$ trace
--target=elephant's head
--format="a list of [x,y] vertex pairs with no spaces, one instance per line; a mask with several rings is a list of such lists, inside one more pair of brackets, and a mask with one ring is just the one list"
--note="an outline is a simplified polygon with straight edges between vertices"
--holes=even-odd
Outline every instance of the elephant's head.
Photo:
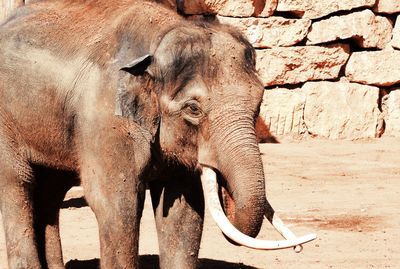
[[255,124],[263,94],[263,87],[255,72],[255,51],[246,39],[236,31],[224,26],[192,25],[188,27],[183,26],[172,29],[162,36],[152,51],[122,69],[134,76],[139,89],[128,88],[120,93],[120,103],[117,110],[123,115],[130,116],[150,132],[162,155],[167,162],[182,164],[191,169],[212,168],[218,176],[219,189],[226,215],[232,224],[244,234],[255,237],[259,232],[268,203],[266,199],[264,173],[255,131]]
[[254,128],[263,94],[263,88],[256,75],[254,49],[241,35],[227,28],[221,29],[199,27],[195,29],[178,28],[171,31],[163,38],[154,55],[154,63],[158,70],[154,72],[157,78],[163,81],[163,88],[160,101],[161,114],[160,135],[160,146],[165,156],[171,160],[183,163],[192,168],[205,166],[213,168],[218,173],[225,210],[230,220],[240,231],[251,236],[256,236],[260,229],[266,204],[263,168]]

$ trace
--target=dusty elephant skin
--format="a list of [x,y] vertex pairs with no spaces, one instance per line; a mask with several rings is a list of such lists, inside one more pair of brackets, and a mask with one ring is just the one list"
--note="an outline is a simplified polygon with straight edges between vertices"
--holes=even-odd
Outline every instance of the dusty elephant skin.
[[58,225],[59,208],[66,191],[80,180],[84,188],[86,198],[98,221],[101,253],[101,268],[137,268],[139,225],[143,205],[146,183],[150,186],[159,240],[161,268],[196,268],[204,215],[204,201],[200,180],[201,166],[207,166],[217,170],[225,210],[231,222],[242,232],[255,237],[260,229],[266,204],[263,168],[254,128],[264,90],[255,73],[254,62],[254,50],[240,34],[228,27],[185,21],[174,13],[156,4],[142,1],[99,1],[40,1],[22,8],[0,27],[0,205],[6,236],[9,268],[63,268]]

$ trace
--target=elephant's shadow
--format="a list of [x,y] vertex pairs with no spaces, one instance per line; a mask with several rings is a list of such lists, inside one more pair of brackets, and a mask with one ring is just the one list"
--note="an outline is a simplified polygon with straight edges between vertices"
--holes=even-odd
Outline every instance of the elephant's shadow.
[[80,197],[76,198],[73,198],[63,201],[61,208],[63,209],[70,208],[80,208],[88,206],[87,202],[84,197]]
[[[260,269],[255,267],[245,265],[241,263],[231,263],[229,262],[202,258],[204,259],[200,259],[200,265],[199,269]],[[93,259],[91,260],[71,260],[66,263],[66,269],[99,269],[99,259]],[[140,269],[152,269],[159,268],[159,255],[140,255]],[[72,207],[79,208],[83,207],[88,206],[86,200],[82,197],[78,197],[67,200],[63,202],[62,208],[68,208]]]
[[[245,265],[241,263],[232,263],[224,261],[215,260],[209,259],[200,259],[200,265],[199,269],[260,269],[255,267]],[[84,261],[76,260],[72,260],[66,263],[66,269],[99,269],[99,259],[93,259],[91,260],[82,260]],[[159,255],[141,255],[140,258],[140,269],[152,269],[159,268]]]

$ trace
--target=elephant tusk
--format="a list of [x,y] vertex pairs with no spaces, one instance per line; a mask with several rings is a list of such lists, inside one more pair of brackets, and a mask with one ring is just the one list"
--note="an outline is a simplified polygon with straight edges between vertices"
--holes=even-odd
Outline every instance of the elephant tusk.
[[[265,216],[268,220],[279,233],[286,239],[295,239],[296,237],[295,235],[284,223],[276,214],[274,210],[271,206],[269,203],[265,211]],[[303,246],[302,245],[298,245],[294,247],[294,252],[299,253],[303,250]]]
[[[218,195],[218,186],[215,172],[210,167],[203,166],[201,178],[205,199],[211,214],[218,226],[225,235],[240,245],[255,249],[266,250],[274,250],[294,247],[316,239],[316,235],[312,234],[300,237],[295,237],[292,232],[293,237],[291,239],[286,230],[284,233],[288,238],[285,240],[277,241],[261,240],[250,237],[242,233],[233,226],[225,215],[220,203]],[[274,222],[279,222],[279,217]],[[283,227],[278,224],[277,227]],[[288,230],[284,225],[284,227]]]

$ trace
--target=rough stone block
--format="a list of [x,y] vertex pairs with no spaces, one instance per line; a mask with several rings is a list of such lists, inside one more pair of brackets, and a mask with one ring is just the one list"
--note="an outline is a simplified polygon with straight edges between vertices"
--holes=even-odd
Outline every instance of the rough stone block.
[[241,30],[255,48],[269,48],[279,46],[290,46],[295,44],[304,39],[308,32],[308,30],[311,24],[311,20],[307,19],[288,19],[281,17],[257,18],[234,18],[218,16],[218,20],[222,23],[232,25]]
[[[334,12],[347,10],[351,10],[355,8],[366,7],[372,7],[375,3],[376,0],[279,0],[277,8],[277,11],[286,12],[291,12],[300,17],[314,19],[318,18],[323,17]],[[392,0],[397,1],[399,0]]]
[[379,51],[371,51],[353,52],[346,66],[345,72],[346,76],[350,81],[365,84],[369,84],[381,86],[390,86],[397,83],[400,83],[400,73],[399,69],[400,57],[400,51],[392,49],[387,49]]
[[400,89],[393,89],[389,94],[385,95],[382,99],[382,108],[384,116],[385,124],[385,130],[384,135],[387,136],[393,136],[400,137]]
[[339,82],[307,82],[302,88],[306,96],[306,103],[304,111],[304,122],[308,132],[311,136],[323,137],[331,139],[347,139],[374,138],[382,131],[377,130],[377,126],[382,126],[379,122],[381,113],[378,107],[379,89],[380,88],[353,83]]
[[245,17],[256,16],[267,17],[271,15],[275,11],[277,4],[277,0],[220,0],[184,0],[182,8],[184,13],[188,15],[205,14],[218,14],[223,16],[234,17]]
[[[278,0],[266,0],[264,4],[264,1],[258,1],[262,4],[260,5],[259,3],[258,7],[256,6],[255,14],[254,15],[258,17],[267,17],[272,16],[276,9],[278,4]],[[258,11],[262,10],[261,11],[261,12]],[[256,0],[255,3],[257,2]]]
[[399,13],[400,11],[400,1],[398,0],[377,0],[376,4],[374,7],[374,12],[381,13],[389,13],[387,14]]
[[262,80],[265,86],[288,84],[295,84],[311,80],[336,79],[341,68],[346,62],[349,56],[349,46],[342,44],[336,44],[328,46],[302,46],[283,48],[278,47],[270,49],[260,50],[257,51],[257,69]]
[[376,16],[371,10],[365,10],[364,11],[356,12],[341,16],[335,16],[313,23],[310,31],[307,37],[307,44],[315,44],[324,43],[341,39],[353,38],[357,42],[360,47],[367,48],[385,48],[391,39],[393,27],[389,19],[380,16]]
[[305,133],[303,115],[306,97],[303,91],[300,88],[291,90],[283,88],[274,88],[276,89],[266,90],[264,94],[263,101],[260,108],[260,115],[269,127],[271,133],[276,136],[284,136],[288,135],[295,136],[301,136]]
[[400,15],[398,15],[396,21],[395,26],[393,30],[393,34],[391,44],[394,48],[400,49]]

